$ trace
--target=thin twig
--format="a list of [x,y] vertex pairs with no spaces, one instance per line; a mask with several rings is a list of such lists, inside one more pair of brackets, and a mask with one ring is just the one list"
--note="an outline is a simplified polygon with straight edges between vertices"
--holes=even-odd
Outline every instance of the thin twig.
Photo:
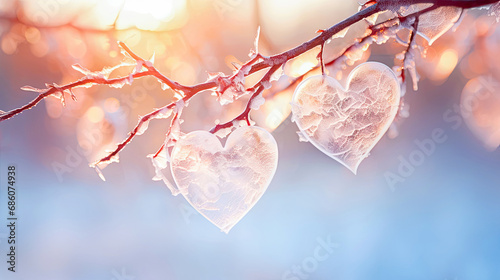
[[[487,0],[478,1],[460,0],[433,1],[427,0],[411,0],[404,3],[393,0],[380,0],[342,21],[321,32],[318,36],[296,47],[279,54],[268,56],[264,56],[258,52],[257,46],[253,56],[230,76],[220,75],[203,83],[190,86],[183,85],[165,76],[156,69],[152,62],[145,60],[136,54],[127,46],[123,42],[118,43],[126,54],[136,61],[137,66],[134,72],[127,76],[110,79],[97,75],[88,75],[75,82],[62,86],[48,85],[46,89],[33,89],[40,94],[34,100],[23,106],[0,115],[0,122],[8,119],[35,106],[46,97],[57,94],[61,94],[63,99],[65,93],[77,87],[100,84],[105,85],[115,85],[129,83],[135,79],[147,76],[155,77],[180,95],[180,100],[173,102],[155,110],[142,117],[126,139],[117,145],[116,149],[92,165],[96,166],[100,163],[112,161],[139,132],[143,124],[155,118],[163,112],[174,108],[179,101],[186,103],[195,95],[206,90],[215,90],[218,94],[222,94],[229,88],[237,83],[243,84],[241,79],[263,69],[270,68],[259,82],[242,93],[247,94],[252,94],[243,112],[230,121],[222,124],[218,124],[210,131],[214,133],[221,129],[232,127],[236,121],[246,121],[247,125],[251,125],[249,114],[252,108],[252,102],[260,95],[270,82],[273,73],[289,61],[316,47],[321,45],[320,58],[320,66],[323,72],[325,66],[322,55],[324,44],[334,35],[359,21],[377,13],[387,10],[395,10],[403,5],[409,5],[419,3],[431,3],[435,5],[416,13],[399,18],[399,23],[415,17],[414,30],[411,35],[410,45],[415,36],[419,15],[423,14],[438,7],[447,6],[452,6],[464,8],[471,8],[490,4],[499,1]],[[358,40],[344,51],[340,56],[325,65],[331,65],[339,58],[355,47],[365,43],[375,35],[384,31],[392,26],[381,25],[370,26],[371,33]],[[180,117],[180,113],[175,113],[172,120],[172,124]],[[293,83],[303,79],[299,76]],[[390,18],[385,24],[395,20]]]

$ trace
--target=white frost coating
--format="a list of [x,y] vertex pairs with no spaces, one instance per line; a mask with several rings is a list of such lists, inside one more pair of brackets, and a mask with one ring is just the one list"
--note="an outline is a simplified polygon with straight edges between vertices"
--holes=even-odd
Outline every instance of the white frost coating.
[[[428,12],[423,14],[419,17],[418,30],[418,34],[428,41],[430,45],[448,30],[453,27],[460,18],[462,10],[461,8],[448,6],[444,6]],[[431,6],[431,4],[416,4],[402,10],[401,13],[402,15],[406,15],[417,12],[425,8]]]
[[263,97],[261,92],[259,95],[258,95],[250,101],[250,108],[253,110],[257,110],[265,103],[265,99]]
[[128,85],[132,85],[134,79],[133,74],[130,74],[126,80],[126,82]]
[[233,128],[232,126],[230,127],[220,129],[216,132],[213,134],[220,138],[224,138],[228,136],[231,132]]
[[161,110],[155,117],[155,119],[164,119],[169,118],[172,113],[173,110],[169,108],[165,108]]
[[172,121],[169,131],[165,144],[168,148],[174,145],[175,141],[179,139],[181,135],[180,124],[184,121],[179,117],[182,115],[182,111],[185,106],[188,104],[183,101],[185,100],[179,99],[172,108],[172,112],[173,112],[177,115],[176,119]]
[[309,142],[308,138],[300,131],[297,131],[297,135],[299,136],[299,142]]
[[151,57],[148,61],[145,61],[145,65],[148,67],[153,67],[153,66],[155,59],[155,53],[154,51]]
[[135,68],[133,72],[134,73],[139,73],[142,69],[144,65],[142,64],[145,62],[141,61],[137,61]]
[[[375,25],[380,14],[384,13],[382,12],[378,12],[369,16],[364,18],[364,19],[368,24],[372,26]],[[361,5],[358,10],[359,12],[362,8],[362,7]]]
[[171,172],[180,192],[196,210],[224,232],[228,233],[235,224],[242,219],[261,197],[267,188],[276,170],[278,159],[278,150],[276,142],[270,133],[260,127],[240,127],[233,131],[223,148],[216,136],[205,131],[197,131],[189,133],[178,141],[171,154]]
[[488,11],[488,15],[493,16],[496,18],[496,22],[500,22],[500,2],[498,2],[496,3],[491,5]]
[[284,75],[284,66],[278,69],[271,75],[270,82],[277,81]]
[[94,169],[95,170],[102,181],[106,181],[105,177],[101,169],[97,166],[95,166]]
[[340,38],[344,38],[347,33],[349,29],[349,27],[347,27],[343,29],[332,36],[331,39]]
[[[142,123],[139,127],[137,131],[136,135],[142,135],[148,129],[149,123],[151,119],[166,119],[170,117],[172,113],[173,109],[165,108],[160,111],[160,112],[150,119]],[[176,106],[174,106],[174,109],[178,107]],[[142,117],[140,117],[139,120],[140,121]]]
[[[259,25],[257,30],[257,34],[254,43],[254,49],[251,50],[249,54],[249,57],[253,57],[259,53],[258,42],[259,44],[260,30],[260,25]],[[247,72],[246,74],[248,74]]]
[[76,63],[72,65],[72,68],[77,71],[84,75],[87,75],[85,76],[92,74],[93,72],[79,64],[80,63]]
[[272,87],[270,86],[272,86],[270,81],[262,81],[261,83],[264,88],[264,89],[268,89]]
[[415,53],[419,50],[415,48],[410,48],[410,49],[406,54],[406,58],[404,61],[404,67],[408,72],[410,75],[412,80],[413,90],[416,91],[418,90],[418,83],[420,79],[420,77],[417,71],[416,67],[416,63],[415,61],[416,57]]
[[231,86],[228,88],[220,95],[219,99],[219,103],[222,105],[227,105],[233,102],[242,96],[246,93],[245,89],[242,85],[238,84],[234,85],[236,86]]
[[118,89],[123,87],[124,86],[126,82],[124,81],[122,82],[116,83],[116,82],[112,84],[109,84],[109,87],[115,88],[119,88]]
[[356,174],[359,165],[385,133],[396,116],[400,100],[400,87],[396,76],[390,68],[383,64],[376,62],[366,62],[355,68],[349,75],[347,81],[347,89],[343,88],[338,81],[331,77],[322,75],[313,76],[305,80],[296,88],[293,98],[292,114],[299,129],[308,140],[321,151],[339,162]]
[[167,149],[163,148],[162,149],[156,156],[153,154],[146,156],[152,160],[153,167],[155,168],[155,175],[153,178],[154,181],[163,181],[164,183],[169,189],[172,193],[172,195],[176,196],[180,193],[176,186],[172,183],[170,181],[163,173],[163,170],[167,168],[168,167],[168,163],[170,160],[169,153],[168,155]]
[[137,136],[141,135],[148,129],[149,123],[149,121],[150,120],[146,121],[140,124],[136,133]]
[[72,68],[77,71],[84,75],[88,78],[105,78],[107,79],[112,72],[117,69],[124,66],[128,66],[135,65],[127,62],[121,62],[121,63],[115,66],[111,67],[105,67],[100,71],[95,71],[95,72],[88,69],[77,63],[72,65]]
[[[355,43],[349,50],[345,52],[345,55],[348,59],[347,64],[349,65],[353,65],[356,61],[360,60],[367,49],[369,45],[369,43],[365,44]],[[350,62],[351,60],[352,64],[348,62]]]
[[[363,36],[370,36],[362,41],[356,43],[350,48],[342,55],[335,60],[334,63],[328,66],[329,71],[330,75],[338,79],[342,79],[342,70],[346,69],[346,65],[351,66],[361,59],[366,52],[370,45],[374,43],[379,44],[383,44],[387,42],[390,38],[396,38],[396,42],[398,40],[397,33],[404,27],[397,22],[400,22],[396,20],[392,20],[384,24],[386,28],[382,31],[380,30],[372,34],[371,30]],[[404,42],[404,47],[408,44]]]
[[24,86],[20,88],[22,89],[20,90],[27,91],[35,92],[40,93],[46,91],[46,89],[41,89],[35,88],[31,86]]
[[181,99],[179,100],[175,103],[175,105],[172,109],[176,114],[180,114],[185,106],[187,106],[187,103],[186,105],[183,99]]

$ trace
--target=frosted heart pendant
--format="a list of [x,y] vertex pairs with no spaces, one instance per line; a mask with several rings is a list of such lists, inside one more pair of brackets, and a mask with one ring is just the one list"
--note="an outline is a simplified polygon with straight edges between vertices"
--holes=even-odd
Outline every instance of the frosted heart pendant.
[[346,88],[342,87],[338,81],[331,77],[324,75],[313,76],[305,80],[297,86],[292,101],[292,108],[293,120],[297,125],[305,139],[310,142],[324,153],[344,165],[355,174],[359,165],[385,133],[396,116],[399,107],[400,97],[400,86],[396,76],[392,70],[384,64],[376,62],[366,62],[355,68],[348,76]]
[[257,127],[240,127],[233,131],[229,136],[224,147],[215,135],[205,131],[195,131],[185,135],[176,144],[171,155],[171,172],[180,192],[193,207],[207,219],[226,233],[245,216],[261,197],[269,185],[277,167],[278,157],[278,149],[274,137],[264,129]]

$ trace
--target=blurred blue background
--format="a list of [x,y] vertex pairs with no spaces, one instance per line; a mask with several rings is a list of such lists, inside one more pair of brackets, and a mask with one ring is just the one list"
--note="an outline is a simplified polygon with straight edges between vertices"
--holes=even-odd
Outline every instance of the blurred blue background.
[[[174,197],[162,183],[151,181],[154,172],[147,155],[160,145],[165,121],[151,122],[151,131],[133,141],[121,154],[120,162],[104,169],[107,181],[103,183],[84,158],[59,180],[53,169],[53,162],[64,162],[68,150],[78,148],[74,125],[66,125],[64,119],[73,117],[50,118],[43,103],[31,110],[0,124],[0,279],[93,279],[328,279],[485,280],[500,279],[500,155],[498,151],[488,152],[463,123],[456,129],[442,117],[444,113],[458,103],[465,80],[455,71],[443,85],[435,85],[424,79],[418,92],[408,92],[406,101],[411,105],[411,116],[400,126],[399,136],[393,140],[384,137],[360,166],[357,176],[307,143],[298,142],[296,126],[287,119],[273,133],[278,143],[280,154],[277,172],[266,193],[249,213],[226,235],[191,208],[181,196]],[[31,93],[21,92],[18,87],[28,84],[36,86],[49,81],[58,81],[62,75],[56,71],[47,71],[44,62],[37,58],[27,59],[22,48],[14,55],[0,54],[0,108],[4,110],[20,106],[32,98]],[[17,180],[17,273],[6,270],[6,169],[12,163],[18,169]],[[447,137],[445,143],[437,143],[434,151],[403,181],[391,186],[386,179],[387,172],[397,173],[402,160],[418,149],[414,141],[430,138],[434,129],[442,129]],[[321,247],[322,241],[329,240],[337,245],[330,252]],[[313,261],[317,250],[327,256],[323,259]],[[383,54],[372,59],[392,61]],[[352,9],[335,17],[341,18],[356,10]],[[67,130],[66,134],[57,133],[57,127]],[[314,36],[306,33],[303,38]]]

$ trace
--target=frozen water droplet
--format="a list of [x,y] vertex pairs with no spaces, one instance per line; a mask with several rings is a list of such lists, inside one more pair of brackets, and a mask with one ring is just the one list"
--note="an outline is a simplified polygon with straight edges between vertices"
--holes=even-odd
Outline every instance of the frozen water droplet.
[[105,177],[101,170],[98,166],[95,166],[94,169],[95,170],[102,181],[106,181]]

